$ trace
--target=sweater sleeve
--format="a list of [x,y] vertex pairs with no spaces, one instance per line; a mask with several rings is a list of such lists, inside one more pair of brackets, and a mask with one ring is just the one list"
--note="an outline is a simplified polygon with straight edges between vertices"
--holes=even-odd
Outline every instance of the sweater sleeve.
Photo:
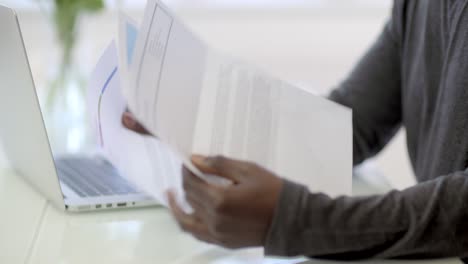
[[374,44],[358,63],[349,76],[338,88],[331,92],[329,98],[338,103],[350,107],[353,111],[353,160],[356,165],[378,153],[384,147],[400,128],[402,117],[401,92],[401,51],[403,46],[405,1],[395,1],[390,21],[386,25],[380,36]]
[[[468,185],[468,171],[458,171],[417,185],[402,191],[392,191],[385,195],[361,197],[341,197],[334,199],[319,193],[310,193],[306,187],[289,182],[284,185],[265,244],[265,254],[270,255],[295,256],[300,255],[336,259],[389,258],[462,257],[468,257]],[[404,10],[406,1],[395,1],[392,18],[388,23],[377,41],[362,59],[347,80],[336,90],[331,93],[330,98],[353,109],[354,135],[354,163],[357,164],[380,151],[394,134],[401,122],[401,54],[404,32]]]
[[468,257],[468,206],[468,172],[456,172],[415,186],[402,191],[393,191],[385,195],[361,197],[341,197],[334,200],[323,194],[314,194],[309,192],[306,187],[289,182],[284,186],[265,245],[265,253],[269,255],[295,256],[300,255],[331,259],[396,258]]

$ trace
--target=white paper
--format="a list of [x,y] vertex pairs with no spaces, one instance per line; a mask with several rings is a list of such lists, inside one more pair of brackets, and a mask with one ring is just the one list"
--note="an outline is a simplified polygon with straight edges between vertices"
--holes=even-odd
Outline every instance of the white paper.
[[143,136],[128,130],[121,123],[121,117],[126,108],[126,101],[121,94],[117,50],[114,41],[104,53],[93,72],[88,91],[88,107],[93,128],[99,145],[105,157],[117,168],[121,174],[141,190],[155,198],[162,204],[167,206],[166,191],[172,189],[178,194],[178,198],[181,205],[187,208],[187,204],[183,200],[181,169],[182,163],[168,147],[153,137]]
[[135,21],[124,13],[119,13],[118,32],[118,39],[119,55],[118,53],[119,61],[119,69],[121,80],[122,85],[126,86],[130,76],[128,75],[130,66],[133,59],[135,47],[139,31],[139,26],[136,21]]
[[307,185],[311,191],[319,191],[334,196],[351,194],[352,182],[352,121],[351,111],[346,108],[284,82],[273,78],[259,69],[225,56],[215,54],[208,60],[206,77],[200,103],[193,152],[205,154],[221,154],[238,159],[253,161],[290,180]]
[[186,158],[192,153],[211,155],[223,154],[235,158],[253,161],[291,180],[305,184],[312,190],[325,192],[332,195],[351,194],[352,164],[352,130],[351,111],[345,108],[274,78],[260,70],[219,53],[209,47],[192,33],[159,0],[149,0],[140,33],[136,43],[135,53],[130,67],[129,80],[123,88],[123,93],[131,110],[143,125]]
[[177,148],[179,152],[187,155],[191,152],[200,94],[203,84],[206,55],[207,50],[203,43],[199,40],[181,24],[174,20],[168,9],[155,1],[148,1],[148,5],[136,46],[134,60],[131,65],[131,80],[130,85],[124,88],[124,94],[132,111],[155,135]]

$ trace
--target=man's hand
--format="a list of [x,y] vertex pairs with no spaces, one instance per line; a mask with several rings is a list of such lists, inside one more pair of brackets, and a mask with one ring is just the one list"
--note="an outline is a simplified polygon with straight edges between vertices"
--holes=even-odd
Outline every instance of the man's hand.
[[125,111],[122,116],[122,123],[124,127],[137,133],[145,135],[151,135],[146,128],[145,128],[139,123],[131,112],[127,111]]
[[256,246],[263,246],[268,231],[270,226],[283,184],[283,180],[263,168],[251,163],[233,160],[222,157],[209,157],[193,156],[192,161],[203,173],[212,174],[229,179],[234,183],[230,186],[222,187],[210,185],[193,174],[184,167],[183,172],[183,183],[187,200],[194,210],[193,214],[185,214],[178,205],[173,194],[169,192],[169,201],[172,212],[182,229],[190,233],[200,240],[233,249],[238,248]]

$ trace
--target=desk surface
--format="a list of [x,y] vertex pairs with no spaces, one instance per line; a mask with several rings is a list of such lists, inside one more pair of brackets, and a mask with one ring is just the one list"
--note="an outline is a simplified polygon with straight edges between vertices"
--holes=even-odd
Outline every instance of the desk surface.
[[15,175],[10,172],[4,171],[0,171],[0,259],[0,263],[22,263],[29,258],[29,253],[37,236],[37,231],[40,227],[44,211],[47,206],[45,199],[31,188]]
[[[277,264],[302,262],[298,260],[262,259],[262,254],[260,250],[251,250],[231,251],[208,245],[197,241],[190,236],[180,231],[166,209],[159,208],[76,214],[68,214],[57,210],[46,201],[18,176],[10,171],[0,171],[0,235],[0,263],[37,263],[41,264],[58,263],[76,264],[80,263],[137,263],[141,264],[150,263],[206,263],[219,264],[248,263]],[[439,260],[430,263],[461,263],[457,260]],[[338,263],[327,261],[311,260],[307,263]],[[407,263],[395,261],[380,261],[384,263]]]

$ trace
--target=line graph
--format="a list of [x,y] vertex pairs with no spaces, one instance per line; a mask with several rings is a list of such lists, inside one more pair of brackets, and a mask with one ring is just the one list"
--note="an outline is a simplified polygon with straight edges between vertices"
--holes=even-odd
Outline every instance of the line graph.
[[102,127],[101,116],[101,109],[103,97],[110,83],[117,72],[118,71],[118,67],[115,67],[108,77],[102,88],[99,96],[98,105],[98,126],[100,142],[101,147],[104,147],[104,140]]

